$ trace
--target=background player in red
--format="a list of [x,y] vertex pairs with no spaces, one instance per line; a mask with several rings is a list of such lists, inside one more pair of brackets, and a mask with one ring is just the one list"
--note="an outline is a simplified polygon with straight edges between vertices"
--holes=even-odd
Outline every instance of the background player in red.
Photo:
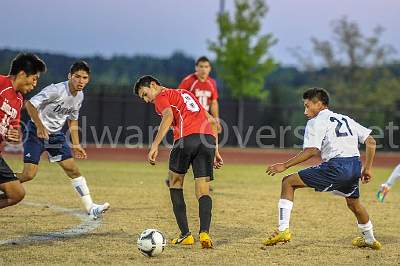
[[183,195],[183,186],[184,178],[190,166],[192,166],[195,182],[195,191],[199,204],[199,210],[200,224],[199,237],[202,248],[212,248],[213,244],[209,232],[211,218],[212,200],[209,191],[209,183],[213,178],[213,167],[220,168],[223,163],[222,159],[218,151],[216,127],[212,128],[210,121],[214,122],[214,119],[203,108],[193,94],[185,90],[180,90],[168,89],[160,85],[159,81],[151,76],[146,76],[139,78],[135,85],[135,93],[147,103],[153,103],[157,112],[162,118],[157,134],[151,146],[148,156],[148,162],[154,166],[158,153],[159,146],[171,126],[172,126],[174,134],[174,145],[169,157],[169,165],[170,195],[176,220],[182,235],[170,241],[172,244],[193,245],[195,240],[189,230],[186,212],[186,206]]
[[211,114],[216,121],[218,132],[219,133],[221,132],[221,128],[219,120],[219,114],[218,93],[217,86],[215,80],[209,76],[212,69],[211,64],[208,58],[204,56],[198,58],[195,65],[195,73],[193,73],[184,78],[179,85],[178,88],[187,90],[193,93],[199,101],[205,110]]
[[[7,141],[16,142],[20,142],[21,137],[20,130],[20,112],[23,105],[23,99],[22,94],[28,93],[34,89],[41,73],[46,71],[46,64],[34,54],[19,54],[12,60],[10,71],[8,76],[4,76],[0,75],[0,142]],[[13,172],[1,156],[0,158],[0,189],[4,194],[0,194],[0,209],[16,204],[22,200],[25,195],[25,191],[22,185]]]
[[[220,124],[219,115],[218,92],[216,82],[213,78],[212,79],[209,75],[212,69],[211,63],[207,57],[203,56],[197,59],[195,65],[195,72],[185,77],[181,82],[178,87],[180,89],[184,89],[189,91],[193,93],[196,97],[205,110],[211,114],[215,121],[217,128],[217,132],[221,133],[222,129]],[[166,185],[169,186],[169,180],[168,177],[165,181]],[[210,186],[210,191],[214,191],[213,190]]]

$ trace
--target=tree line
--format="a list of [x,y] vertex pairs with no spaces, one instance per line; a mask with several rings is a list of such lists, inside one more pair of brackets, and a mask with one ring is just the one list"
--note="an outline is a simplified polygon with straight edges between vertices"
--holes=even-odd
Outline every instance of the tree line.
[[[400,100],[400,63],[393,48],[389,45],[382,44],[381,39],[384,29],[378,25],[368,37],[361,30],[358,24],[345,16],[332,22],[332,40],[322,40],[310,36],[311,51],[301,54],[302,47],[293,48],[292,55],[298,59],[298,67],[288,67],[280,65],[278,61],[271,56],[269,49],[280,42],[270,33],[260,34],[261,24],[268,11],[267,3],[263,0],[235,0],[235,7],[232,13],[226,12],[217,13],[216,22],[219,28],[217,39],[208,41],[209,50],[216,55],[212,74],[218,81],[221,99],[237,99],[243,107],[243,101],[253,98],[266,104],[281,106],[297,106],[301,103],[300,96],[301,91],[308,87],[324,87],[330,92],[335,106],[341,108],[357,108],[362,109],[367,106],[372,110],[395,110]],[[93,71],[92,80],[88,93],[116,94],[129,94],[133,82],[142,74],[151,74],[157,76],[167,87],[176,87],[185,76],[194,71],[195,58],[178,51],[169,56],[162,58],[154,56],[114,56],[110,58],[95,56],[79,58],[72,56],[37,52],[48,64],[48,72],[41,78],[39,88],[49,83],[65,80],[70,64],[79,59],[86,60],[91,66]],[[10,60],[20,51],[7,49],[0,49],[0,73],[7,73]]]

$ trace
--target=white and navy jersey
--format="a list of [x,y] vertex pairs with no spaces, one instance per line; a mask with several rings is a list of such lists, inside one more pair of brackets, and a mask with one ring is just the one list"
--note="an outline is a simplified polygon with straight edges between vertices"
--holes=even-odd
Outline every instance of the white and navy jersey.
[[46,87],[40,92],[29,100],[32,105],[38,110],[39,116],[43,124],[50,133],[54,133],[60,131],[64,125],[67,119],[72,120],[77,120],[79,116],[79,112],[84,96],[82,91],[79,91],[76,96],[73,96],[69,90],[68,81],[50,85]]
[[323,109],[315,118],[309,120],[306,126],[304,140],[303,149],[308,148],[318,148],[321,153],[321,157],[324,162],[328,161],[333,158],[353,157],[360,156],[358,145],[360,143],[364,143],[367,138],[370,134],[371,130],[364,127],[349,117],[341,114],[335,113],[327,109]]

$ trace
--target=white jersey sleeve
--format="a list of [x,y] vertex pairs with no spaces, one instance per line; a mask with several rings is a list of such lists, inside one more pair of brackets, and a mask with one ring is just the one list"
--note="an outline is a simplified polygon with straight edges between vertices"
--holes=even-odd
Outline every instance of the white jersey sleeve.
[[50,85],[44,88],[37,94],[28,101],[37,109],[39,109],[41,106],[53,101],[57,98],[59,94],[58,91],[57,87],[53,84]]
[[326,132],[326,128],[321,121],[319,121],[316,119],[312,119],[307,122],[307,124],[305,129],[304,138],[303,149],[310,148],[317,148],[321,150],[323,140],[325,136]]
[[372,130],[365,127],[358,123],[354,120],[350,118],[351,124],[351,128],[356,131],[355,132],[353,132],[357,134],[359,143],[360,143],[364,144],[369,135],[371,134]]

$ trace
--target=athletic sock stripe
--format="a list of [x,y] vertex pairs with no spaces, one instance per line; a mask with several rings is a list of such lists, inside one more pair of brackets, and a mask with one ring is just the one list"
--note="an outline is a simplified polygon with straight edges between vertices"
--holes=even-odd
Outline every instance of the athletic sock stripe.
[[84,196],[84,194],[80,186],[75,186],[75,188],[80,195],[83,196]]

